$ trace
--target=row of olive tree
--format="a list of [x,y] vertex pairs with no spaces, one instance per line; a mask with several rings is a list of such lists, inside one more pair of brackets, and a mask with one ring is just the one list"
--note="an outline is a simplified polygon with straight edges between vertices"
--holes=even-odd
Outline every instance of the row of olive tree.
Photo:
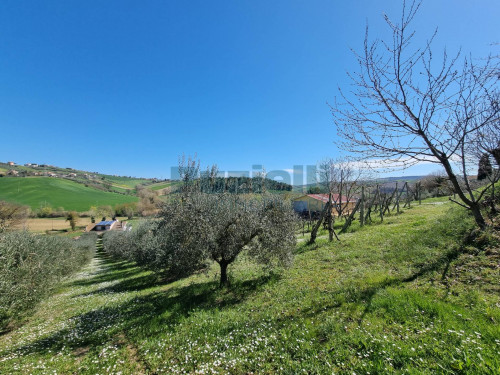
[[95,233],[84,234],[77,240],[56,236],[34,234],[24,231],[4,231],[0,236],[0,330],[4,327],[11,318],[15,318],[32,307],[45,296],[46,296],[57,283],[62,278],[74,272],[91,259],[95,250],[96,237]]
[[228,285],[228,267],[244,249],[248,250],[248,254],[261,263],[287,266],[292,261],[292,251],[295,244],[295,215],[290,204],[275,196],[263,196],[259,199],[242,197],[237,195],[220,193],[216,194],[206,194],[186,189],[183,195],[164,204],[156,219],[145,222],[133,231],[126,233],[107,233],[103,239],[104,250],[113,255],[126,258],[135,262],[139,265],[162,274],[166,279],[173,279],[185,276],[206,268],[210,261],[215,261],[220,267],[220,286]]

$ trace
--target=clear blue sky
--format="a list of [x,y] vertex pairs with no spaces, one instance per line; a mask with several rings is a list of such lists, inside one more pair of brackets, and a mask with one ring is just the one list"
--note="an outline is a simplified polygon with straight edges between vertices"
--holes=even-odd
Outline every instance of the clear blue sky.
[[[382,15],[399,16],[401,3],[393,0],[328,1],[324,0],[159,1],[53,1],[1,0],[0,5],[0,161],[46,163],[108,173],[149,177],[170,177],[170,166],[176,165],[178,155],[198,153],[203,164],[217,163],[221,170],[250,170],[254,164],[263,164],[267,170],[290,169],[296,164],[314,164],[323,157],[334,157],[339,153],[333,143],[336,135],[327,103],[335,98],[337,85],[347,85],[345,72],[356,68],[350,48],[361,48],[367,21],[372,36],[387,36]],[[452,51],[462,50],[480,58],[495,50],[490,44],[500,40],[499,22],[500,0],[426,0],[418,17],[418,40],[423,41],[438,26],[437,49],[445,45]],[[417,174],[428,171],[423,168],[410,171]]]

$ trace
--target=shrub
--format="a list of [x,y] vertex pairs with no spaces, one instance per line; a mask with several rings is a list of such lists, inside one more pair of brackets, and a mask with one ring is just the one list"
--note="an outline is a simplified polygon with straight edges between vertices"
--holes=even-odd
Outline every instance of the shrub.
[[115,207],[115,212],[117,216],[126,217],[128,217],[128,219],[132,219],[133,217],[137,212],[137,203],[135,202],[129,202],[131,203],[127,203],[117,204]]
[[70,211],[67,216],[66,221],[69,221],[72,231],[75,231],[76,226],[78,218],[78,216],[77,212],[73,211]]

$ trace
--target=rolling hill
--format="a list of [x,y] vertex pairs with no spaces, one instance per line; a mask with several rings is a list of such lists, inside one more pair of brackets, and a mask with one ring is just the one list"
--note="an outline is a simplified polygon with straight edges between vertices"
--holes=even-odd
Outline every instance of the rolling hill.
[[18,203],[29,206],[33,209],[37,209],[44,205],[49,205],[55,208],[62,207],[66,210],[87,211],[91,206],[110,205],[114,205],[122,203],[137,201],[137,197],[98,190],[73,181],[58,178],[42,177],[36,177],[14,178],[4,177],[0,179],[0,200]]

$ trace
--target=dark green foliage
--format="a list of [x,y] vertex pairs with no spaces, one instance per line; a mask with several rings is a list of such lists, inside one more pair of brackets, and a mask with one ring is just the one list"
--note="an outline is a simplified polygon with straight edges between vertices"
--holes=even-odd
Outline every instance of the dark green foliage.
[[62,278],[74,272],[91,259],[95,251],[96,233],[85,234],[76,240],[57,236],[41,235],[20,231],[0,234],[0,328],[6,324],[10,318],[15,317],[31,308],[46,295],[56,284]]
[[322,193],[322,190],[320,186],[311,186],[307,189],[307,193],[310,194],[318,194]]
[[222,193],[222,192],[243,194],[252,193],[262,193],[273,190],[276,191],[291,191],[292,187],[290,184],[265,178],[257,177],[249,178],[251,177],[217,177],[209,181],[202,176],[200,183],[200,191],[207,193]]
[[477,179],[480,181],[486,179],[493,174],[493,169],[489,158],[489,154],[488,153],[484,153],[479,160],[478,171]]

